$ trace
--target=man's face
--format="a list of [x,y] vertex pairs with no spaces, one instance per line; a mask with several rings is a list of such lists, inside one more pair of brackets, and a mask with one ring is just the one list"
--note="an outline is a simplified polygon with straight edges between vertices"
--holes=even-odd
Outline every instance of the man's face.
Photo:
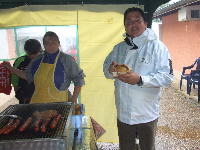
[[144,21],[144,20],[139,12],[135,11],[137,12],[132,12],[128,13],[125,19],[125,30],[128,35],[132,37],[136,37],[141,35],[145,30],[147,26],[147,25]]
[[57,38],[47,36],[46,38],[45,36],[44,43],[43,42],[45,50],[49,53],[55,53],[58,49],[60,45],[59,41],[56,39]]

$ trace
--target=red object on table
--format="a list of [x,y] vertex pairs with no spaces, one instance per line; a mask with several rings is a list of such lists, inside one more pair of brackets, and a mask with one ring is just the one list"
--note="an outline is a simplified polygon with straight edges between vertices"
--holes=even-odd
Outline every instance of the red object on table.
[[12,89],[11,82],[11,72],[5,67],[0,64],[0,93],[4,93],[5,94],[10,95]]
[[106,131],[98,122],[97,124],[97,120],[96,122],[92,117],[90,117],[94,132],[96,139],[96,140],[100,138]]

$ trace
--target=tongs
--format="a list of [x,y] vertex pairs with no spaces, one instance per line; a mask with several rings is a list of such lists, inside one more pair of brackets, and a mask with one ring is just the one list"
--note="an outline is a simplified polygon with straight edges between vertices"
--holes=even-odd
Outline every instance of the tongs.
[[16,119],[22,119],[20,116],[16,115],[0,115],[0,117],[10,117]]

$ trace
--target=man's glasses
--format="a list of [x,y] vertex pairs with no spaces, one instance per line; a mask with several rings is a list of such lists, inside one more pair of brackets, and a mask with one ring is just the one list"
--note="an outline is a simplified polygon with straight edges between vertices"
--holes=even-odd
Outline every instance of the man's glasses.
[[44,41],[43,44],[46,45],[53,45],[59,43],[57,40],[47,40],[49,41]]
[[125,25],[127,25],[138,24],[142,22],[144,20],[141,18],[136,18],[134,19],[128,19],[125,21]]

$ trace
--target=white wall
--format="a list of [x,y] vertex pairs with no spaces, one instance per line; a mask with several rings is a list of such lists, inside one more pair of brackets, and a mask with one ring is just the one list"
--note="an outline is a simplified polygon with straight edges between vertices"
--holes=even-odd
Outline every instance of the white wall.
[[0,30],[0,42],[1,40],[0,47],[0,59],[8,59],[9,57],[9,52],[8,48],[7,39],[8,39],[6,30],[2,30],[4,29]]

